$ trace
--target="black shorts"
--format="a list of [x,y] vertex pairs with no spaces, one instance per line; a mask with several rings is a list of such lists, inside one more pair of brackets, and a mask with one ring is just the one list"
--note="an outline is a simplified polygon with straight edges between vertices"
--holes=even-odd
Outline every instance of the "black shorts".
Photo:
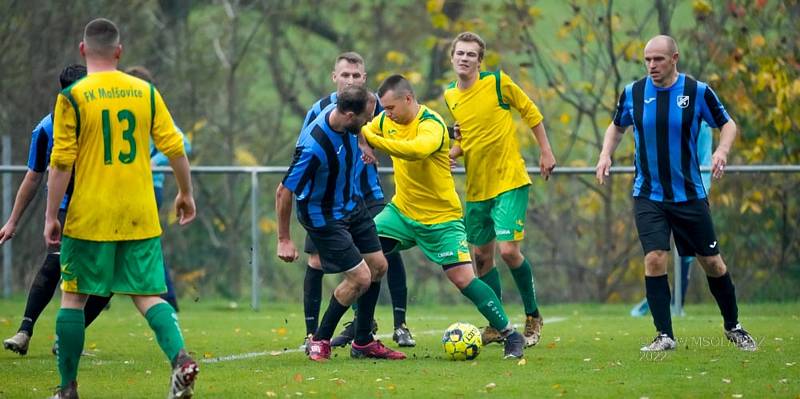
[[364,206],[360,205],[348,216],[341,220],[329,222],[325,227],[317,227],[305,226],[307,233],[307,240],[311,242],[318,251],[321,260],[322,270],[326,273],[341,273],[350,270],[358,265],[363,259],[362,254],[367,253],[380,252],[382,249],[372,217]]
[[641,244],[645,254],[655,250],[670,251],[670,233],[672,233],[678,252],[680,256],[713,256],[719,254],[719,246],[715,233],[707,199],[699,199],[676,203],[659,202],[640,197],[634,197],[634,203],[635,221]]
[[[374,200],[366,203],[366,207],[367,211],[372,218],[376,216],[382,211],[385,206],[384,200]],[[304,247],[304,252],[308,254],[314,254],[318,253],[317,248],[314,243],[307,234],[305,238]]]

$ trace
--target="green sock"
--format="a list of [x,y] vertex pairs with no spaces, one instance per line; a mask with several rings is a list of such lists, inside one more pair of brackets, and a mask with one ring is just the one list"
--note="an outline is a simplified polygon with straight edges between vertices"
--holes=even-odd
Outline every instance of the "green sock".
[[61,388],[67,388],[70,382],[77,380],[78,367],[85,340],[85,325],[84,313],[82,309],[75,309],[63,308],[58,311],[56,322],[56,337],[58,348],[58,354],[57,359],[58,367],[61,378]]
[[521,295],[525,310],[526,315],[532,315],[539,309],[536,301],[535,286],[531,266],[527,259],[524,259],[522,264],[517,269],[509,268],[512,275]]
[[467,287],[460,292],[471,300],[476,306],[480,312],[489,322],[491,326],[502,332],[511,328],[511,325],[501,303],[492,289],[484,282],[478,278],[474,278]]
[[498,299],[502,300],[502,293],[501,282],[499,272],[497,268],[493,266],[490,271],[486,274],[479,278],[488,285],[494,292]]
[[176,314],[172,306],[167,303],[160,303],[151,307],[146,313],[145,317],[156,336],[158,344],[171,362],[173,363],[180,350],[184,348],[184,341],[181,333]]

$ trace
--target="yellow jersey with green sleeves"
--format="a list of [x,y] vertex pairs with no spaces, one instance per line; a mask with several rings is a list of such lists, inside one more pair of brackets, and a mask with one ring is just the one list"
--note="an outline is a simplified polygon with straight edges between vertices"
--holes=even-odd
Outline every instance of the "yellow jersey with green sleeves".
[[394,122],[383,112],[377,116],[362,129],[366,139],[372,146],[389,154],[392,158],[395,175],[396,193],[392,201],[402,214],[422,224],[435,224],[462,219],[461,203],[456,192],[449,162],[449,138],[445,123],[440,115],[421,104],[420,109],[412,122],[404,125]]
[[521,155],[516,127],[512,117],[511,108],[516,109],[530,128],[542,122],[543,117],[536,105],[508,75],[499,70],[494,72],[481,72],[479,78],[471,88],[465,90],[459,89],[456,82],[451,83],[445,91],[444,96],[448,108],[456,121],[460,126],[461,136],[460,145],[464,153],[464,161],[467,177],[466,201],[481,201],[491,199],[502,193],[532,183]]
[[160,152],[171,158],[184,154],[183,141],[159,92],[149,83],[119,71],[104,71],[90,74],[64,90],[58,96],[53,116],[54,134],[50,166],[64,171],[74,169],[74,189],[63,233],[72,238],[95,241],[117,241],[145,239],[160,236],[161,230],[155,200],[149,155],[151,138]]

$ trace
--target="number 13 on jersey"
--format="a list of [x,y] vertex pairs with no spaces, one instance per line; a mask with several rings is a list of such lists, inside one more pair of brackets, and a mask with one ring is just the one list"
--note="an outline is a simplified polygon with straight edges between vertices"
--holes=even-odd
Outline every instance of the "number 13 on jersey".
[[112,164],[112,136],[120,134],[122,139],[128,143],[128,152],[119,151],[117,159],[124,164],[129,164],[134,161],[137,153],[136,143],[134,134],[136,127],[136,119],[134,115],[130,110],[124,109],[116,113],[116,120],[117,124],[112,128],[110,111],[107,109],[102,110],[102,122],[104,150],[104,164],[108,165]]

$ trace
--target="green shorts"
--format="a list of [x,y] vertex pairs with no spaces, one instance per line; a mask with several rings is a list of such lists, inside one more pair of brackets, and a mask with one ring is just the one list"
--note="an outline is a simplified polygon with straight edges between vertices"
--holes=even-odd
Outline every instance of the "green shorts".
[[62,241],[60,258],[62,283],[62,291],[68,292],[101,296],[108,296],[112,293],[136,295],[158,295],[167,292],[160,237],[140,240],[101,242],[76,239],[64,236]]
[[473,245],[483,245],[495,239],[499,241],[518,241],[524,238],[524,225],[526,217],[529,189],[529,184],[502,193],[492,199],[473,202],[466,202],[465,213],[465,222],[468,242]]
[[421,249],[428,259],[437,264],[444,266],[461,263],[471,262],[464,226],[462,220],[456,220],[428,225],[414,221],[401,213],[394,204],[390,203],[374,219],[379,236],[385,237],[399,241],[398,250],[408,249],[416,245]]

